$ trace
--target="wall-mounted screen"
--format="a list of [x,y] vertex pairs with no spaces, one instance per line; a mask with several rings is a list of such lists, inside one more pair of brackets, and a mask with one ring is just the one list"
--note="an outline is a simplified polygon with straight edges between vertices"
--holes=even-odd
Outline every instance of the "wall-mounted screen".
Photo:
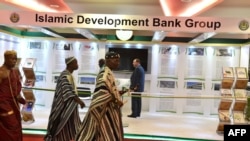
[[112,51],[116,52],[120,54],[120,64],[118,69],[116,70],[119,71],[133,71],[134,69],[133,64],[132,66],[133,59],[138,58],[141,60],[141,64],[145,71],[146,73],[148,70],[149,64],[148,59],[149,61],[149,49],[147,48],[130,48],[114,47],[110,47],[109,46],[108,51]]

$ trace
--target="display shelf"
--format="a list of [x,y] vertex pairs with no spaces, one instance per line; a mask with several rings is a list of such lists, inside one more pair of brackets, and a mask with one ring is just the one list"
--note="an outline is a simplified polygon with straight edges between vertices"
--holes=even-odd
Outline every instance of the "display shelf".
[[221,88],[230,89],[232,88],[234,81],[235,77],[234,72],[232,67],[223,67],[223,68],[222,72],[223,70],[223,75],[222,75],[223,77],[221,83]]
[[248,79],[248,74],[246,68],[242,67],[236,67],[235,69],[236,75],[236,79],[234,88],[237,89],[245,89],[247,87]]
[[223,134],[224,132],[224,125],[229,125],[232,123],[228,122],[219,122],[219,124],[218,124],[216,132],[219,134]]
[[[240,67],[234,67],[236,68],[228,67],[224,67],[223,70],[223,77],[221,83],[222,83],[221,88],[221,100],[218,108],[219,122],[217,129],[217,133],[223,133],[224,131],[224,125],[229,124],[248,124],[247,119],[245,114],[247,102],[247,96],[246,89],[248,81],[248,77],[246,68]],[[235,76],[234,74],[235,71]]]
[[33,69],[27,68],[23,68],[23,70],[25,77],[24,86],[29,87],[33,87],[35,84],[35,74]]
[[32,112],[36,101],[35,96],[32,89],[31,88],[35,86],[36,76],[35,78],[35,73],[33,68],[35,64],[36,60],[35,58],[26,58],[26,59],[22,68],[25,78],[24,82],[24,86],[25,86],[22,90],[22,92],[25,98],[26,102],[25,106],[24,104],[21,111],[22,117],[23,122],[34,122],[35,120]]
[[28,88],[23,88],[22,91],[26,101],[26,102],[25,106],[24,104],[21,111],[22,115],[22,118],[24,122],[34,122],[35,120],[32,112],[35,104],[35,97],[33,93],[33,90]]
[[227,97],[225,98],[227,99],[224,99],[222,98],[218,108],[219,123],[217,129],[217,134],[218,132],[220,134],[224,132],[224,125],[227,124],[231,124],[231,106],[233,101]]
[[244,111],[245,108],[247,103],[243,101],[235,101],[235,102],[232,109],[234,111]]
[[247,69],[243,67],[236,67],[235,69],[236,77],[234,89],[234,97],[235,97],[234,101],[234,105],[232,109],[233,117],[233,123],[236,124],[247,124],[247,122],[245,112],[246,107],[247,103],[247,94],[246,90],[248,81],[248,76]]
[[223,110],[223,111],[226,110],[230,110],[231,108],[232,103],[233,101],[229,99],[222,99],[220,102],[218,109],[218,111]]

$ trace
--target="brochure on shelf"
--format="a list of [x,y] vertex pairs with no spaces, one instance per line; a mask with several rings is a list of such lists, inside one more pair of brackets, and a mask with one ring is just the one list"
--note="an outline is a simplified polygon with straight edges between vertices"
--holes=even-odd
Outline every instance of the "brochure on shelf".
[[222,89],[224,88],[220,89],[220,94],[221,92],[222,99],[231,99],[232,101],[233,95],[232,90],[230,89]]
[[35,64],[36,60],[35,58],[26,58],[26,59],[23,65],[23,68],[33,68]]
[[232,78],[232,80],[235,76],[234,77],[234,72],[233,67],[223,67],[223,78]]
[[247,101],[247,93],[245,89],[234,89],[234,93],[236,102],[240,101],[245,102]]
[[22,112],[22,118],[24,122],[34,123],[33,122],[35,121],[34,117],[32,113],[26,113]]
[[35,74],[33,68],[35,64],[36,60],[35,58],[26,58],[25,63],[24,61],[23,67],[22,67],[25,78],[24,85],[27,87],[33,87],[35,84],[36,79]]
[[22,113],[31,114],[32,114],[32,112],[35,102],[34,100],[27,100],[25,105],[23,105],[22,109]]
[[26,104],[22,106],[22,108],[21,112],[23,121],[28,122],[32,122],[34,121],[34,117],[32,112],[35,104],[35,97],[33,93],[33,90],[32,89],[24,88],[26,89],[22,89],[22,91],[26,101]]
[[228,125],[231,124],[231,119],[232,115],[231,117],[232,114],[230,110],[218,110],[219,123],[217,127],[217,130],[216,130],[218,134],[223,134],[224,130],[224,125]]
[[243,111],[233,111],[233,120],[234,124],[246,124],[247,122],[245,118],[244,113]]
[[247,71],[245,67],[237,67],[235,68],[236,74],[236,78],[239,79],[248,79],[248,76]]
[[223,77],[221,83],[221,88],[229,89],[232,88],[234,81],[235,77],[234,75],[234,71],[232,67],[223,67],[222,71],[223,73]]
[[247,86],[248,80],[248,76],[247,69],[244,67],[236,67],[235,69],[236,73],[236,77],[235,88],[238,89],[245,89]]
[[32,68],[23,68],[23,70],[25,78],[24,85],[26,86],[33,87],[35,84],[36,79],[35,74]]
[[230,123],[230,116],[231,118],[230,114],[231,115],[229,111],[230,110],[220,110],[219,112],[218,110],[219,117],[219,121],[222,122],[226,122]]

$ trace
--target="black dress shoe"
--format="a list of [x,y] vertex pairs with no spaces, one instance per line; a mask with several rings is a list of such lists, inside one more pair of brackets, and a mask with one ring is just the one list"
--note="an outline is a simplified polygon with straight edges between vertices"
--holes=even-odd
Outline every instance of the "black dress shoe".
[[129,115],[126,117],[135,118],[137,117],[133,115]]

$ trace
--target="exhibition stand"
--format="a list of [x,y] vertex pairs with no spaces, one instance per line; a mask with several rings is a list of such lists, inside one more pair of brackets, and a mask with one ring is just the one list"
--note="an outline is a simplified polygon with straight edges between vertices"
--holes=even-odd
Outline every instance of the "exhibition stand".
[[[142,117],[132,119],[125,116],[131,113],[131,96],[124,95],[123,100],[127,102],[122,109],[124,122],[130,126],[124,128],[126,140],[198,140],[222,140],[223,126],[226,124],[237,123],[247,123],[248,121],[241,119],[239,122],[237,117],[242,117],[246,113],[245,108],[248,105],[247,100],[248,93],[246,89],[248,82],[248,74],[249,61],[249,43],[241,44],[222,44],[182,43],[170,42],[144,43],[139,47],[136,41],[131,43],[127,50],[134,51],[138,51],[147,59],[142,60],[145,68],[145,89],[142,95]],[[90,97],[94,90],[96,77],[99,71],[98,60],[104,57],[106,52],[113,49],[127,48],[125,46],[129,41],[116,42],[111,46],[109,41],[101,40],[96,41],[92,40],[80,39],[50,38],[32,38],[4,28],[1,28],[0,32],[9,38],[0,40],[5,47],[0,49],[1,56],[5,50],[16,50],[22,68],[20,72],[24,77],[23,79],[24,85],[22,93],[28,103],[22,109],[24,141],[34,140],[41,140],[46,132],[46,128],[50,109],[52,104],[56,82],[60,74],[65,68],[65,64],[64,59],[71,56],[77,57],[79,68],[73,73],[79,91],[83,90],[88,93],[86,97],[81,95],[83,101],[87,100],[86,103],[90,103]],[[5,11],[0,12],[3,16],[0,24],[7,25],[17,25],[38,26],[45,27],[49,26],[65,28],[66,27],[74,28],[117,29],[142,30],[159,31],[163,30],[170,31],[192,32],[194,31],[223,33],[229,30],[233,33],[250,34],[248,29],[241,28],[240,23],[246,23],[246,19],[238,19],[203,17],[157,17],[108,15],[96,14],[79,14],[73,13],[69,14],[51,13],[27,12],[18,12]],[[118,89],[129,88],[132,71],[124,71],[125,67],[123,70],[114,71],[116,82]],[[119,65],[125,66],[133,62],[125,62],[130,59],[123,59]],[[57,21],[58,17],[66,17],[64,22]],[[82,111],[79,109],[82,119],[87,108]],[[165,25],[168,21],[175,24]],[[131,23],[125,26],[124,21]],[[222,68],[226,69],[221,74]],[[131,52],[124,56],[130,56]],[[238,97],[246,97],[242,100]],[[53,21],[48,22],[48,18]],[[82,89],[87,87],[87,91]],[[68,23],[69,19],[72,23]]]

